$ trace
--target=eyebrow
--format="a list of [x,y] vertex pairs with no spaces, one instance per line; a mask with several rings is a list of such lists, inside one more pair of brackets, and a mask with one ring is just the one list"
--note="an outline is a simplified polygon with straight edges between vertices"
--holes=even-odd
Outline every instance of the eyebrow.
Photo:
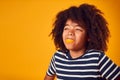
[[[75,26],[75,27],[78,26],[82,27],[78,24],[73,25]],[[67,26],[72,26],[72,25],[66,24],[64,25]]]

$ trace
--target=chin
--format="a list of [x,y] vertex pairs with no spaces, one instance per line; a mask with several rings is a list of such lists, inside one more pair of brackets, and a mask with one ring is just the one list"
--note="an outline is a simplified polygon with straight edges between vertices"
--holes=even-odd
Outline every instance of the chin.
[[74,48],[72,47],[65,47],[69,50],[74,50]]

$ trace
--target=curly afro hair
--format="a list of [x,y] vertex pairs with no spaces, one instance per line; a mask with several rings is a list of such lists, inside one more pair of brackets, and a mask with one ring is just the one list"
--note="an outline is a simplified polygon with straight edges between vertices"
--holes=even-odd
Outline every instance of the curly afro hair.
[[98,50],[107,51],[107,42],[109,41],[108,39],[110,35],[109,29],[108,28],[108,24],[104,17],[103,18],[103,13],[93,5],[87,4],[81,4],[81,5],[77,7],[75,6],[73,6],[67,9],[62,11],[57,14],[56,19],[53,25],[54,26],[51,33],[50,32],[50,36],[51,34],[54,41],[56,48],[56,49],[60,49],[62,51],[68,51],[65,46],[63,42],[62,36],[63,30],[64,27],[67,20],[70,19],[75,22],[77,22],[80,26],[81,24],[83,28],[86,29],[87,35],[89,39],[89,41],[88,41],[86,46],[86,50],[94,49]]

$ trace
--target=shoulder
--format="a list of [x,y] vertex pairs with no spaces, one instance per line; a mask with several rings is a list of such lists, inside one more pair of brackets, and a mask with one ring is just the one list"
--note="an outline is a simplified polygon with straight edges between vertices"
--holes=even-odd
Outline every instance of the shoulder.
[[66,53],[59,50],[57,50],[54,54],[55,59],[57,57],[66,57]]
[[93,53],[94,54],[95,53],[100,54],[104,54],[104,51],[93,49],[89,49],[91,50],[87,50],[86,53]]
[[59,55],[66,55],[66,53],[59,50],[57,50],[54,54],[54,56]]
[[94,49],[91,49],[86,51],[84,56],[92,56],[90,57],[94,56],[98,57],[106,55],[105,54],[103,51]]

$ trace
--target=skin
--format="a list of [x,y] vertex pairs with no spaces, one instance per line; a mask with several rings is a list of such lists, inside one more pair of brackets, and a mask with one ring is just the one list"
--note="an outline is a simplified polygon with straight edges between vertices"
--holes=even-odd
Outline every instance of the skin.
[[54,80],[55,76],[56,75],[52,76],[48,76],[46,73],[44,80]]
[[[73,20],[68,19],[66,22],[65,26],[64,27],[63,34],[62,35],[63,41],[66,47],[70,52],[70,54],[72,58],[76,58],[82,56],[84,54],[85,48],[85,44],[87,40],[86,32],[85,29],[84,29],[79,25],[75,22],[71,21]],[[45,80],[54,80],[55,76],[56,75],[52,76],[48,76],[47,73],[44,79]],[[66,39],[74,40],[72,42],[68,43],[67,44]]]
[[[86,50],[85,46],[87,39],[86,30],[83,28],[77,23],[72,21],[73,20],[68,19],[66,23],[64,28],[62,38],[63,36],[63,41],[66,47],[70,52],[71,57],[74,58],[80,57],[80,56],[84,54],[85,48]],[[69,39],[74,40],[70,43],[67,43],[66,40]]]

